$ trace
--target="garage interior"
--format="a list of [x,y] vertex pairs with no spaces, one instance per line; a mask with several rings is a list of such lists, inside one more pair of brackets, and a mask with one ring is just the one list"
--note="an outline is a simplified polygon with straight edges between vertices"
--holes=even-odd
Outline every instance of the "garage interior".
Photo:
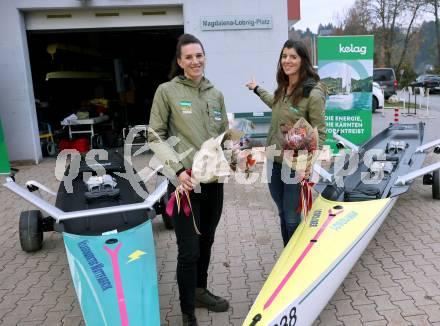
[[[58,145],[64,144],[58,149],[64,149],[66,145],[62,141],[70,138],[66,127],[61,126],[61,121],[72,114],[84,119],[105,116],[109,119],[95,125],[95,132],[102,137],[96,144],[94,139],[90,139],[91,147],[116,147],[122,145],[122,129],[128,126],[148,124],[151,105],[157,86],[167,80],[178,37],[183,33],[183,25],[137,29],[119,29],[68,31],[28,31],[27,36],[33,83],[43,154],[50,154],[51,150],[47,150],[42,135],[52,132]],[[72,138],[88,138],[85,134],[71,134]]]

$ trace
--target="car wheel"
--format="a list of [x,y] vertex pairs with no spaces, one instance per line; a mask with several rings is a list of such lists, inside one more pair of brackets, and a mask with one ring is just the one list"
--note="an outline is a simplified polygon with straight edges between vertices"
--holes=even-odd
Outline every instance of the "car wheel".
[[378,108],[379,104],[378,105],[378,100],[374,95],[373,97],[372,108],[372,112],[375,113]]
[[36,210],[30,210],[21,212],[19,222],[19,237],[21,246],[24,252],[32,252],[40,250],[42,247],[43,239],[42,216],[40,211]]

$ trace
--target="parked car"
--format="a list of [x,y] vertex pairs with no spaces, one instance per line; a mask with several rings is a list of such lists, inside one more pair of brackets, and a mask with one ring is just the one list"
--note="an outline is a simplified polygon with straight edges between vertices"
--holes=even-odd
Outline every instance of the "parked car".
[[385,100],[386,100],[393,95],[396,94],[397,88],[398,88],[398,84],[395,73],[393,68],[375,68],[373,71],[373,81],[378,83],[383,90],[384,90],[384,94]]
[[415,87],[423,87],[429,89],[430,93],[440,92],[440,76],[434,75],[420,75],[417,79],[410,84],[410,86]]
[[383,109],[384,107],[384,96],[382,92],[382,90],[379,84],[375,82],[373,82],[372,93],[373,93],[372,106],[372,110],[373,114],[377,109]]

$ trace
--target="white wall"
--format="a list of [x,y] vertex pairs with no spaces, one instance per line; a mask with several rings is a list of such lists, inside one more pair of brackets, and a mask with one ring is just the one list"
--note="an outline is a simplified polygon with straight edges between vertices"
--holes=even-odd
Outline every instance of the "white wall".
[[[277,62],[281,48],[288,36],[287,1],[247,0],[222,1],[214,0],[207,0],[201,1],[194,0],[186,2],[184,6],[185,32],[197,35],[204,45],[207,57],[206,77],[224,94],[228,112],[258,112],[271,110],[260,101],[256,95],[251,92],[244,86],[250,79],[253,74],[260,85],[268,90],[274,90],[276,83],[275,75]],[[200,16],[227,16],[229,15],[251,16],[256,15],[272,15],[273,29],[245,30],[202,31],[200,27]]]
[[26,36],[22,14],[13,5],[13,1],[3,1],[0,6],[0,116],[3,123],[6,141],[10,160],[31,160],[37,163],[41,157],[41,152],[39,141],[38,131],[28,53]]
[[[275,85],[275,73],[279,52],[288,34],[287,9],[287,1],[245,0],[224,1],[210,0],[93,0],[86,1],[72,0],[1,0],[0,6],[0,116],[3,122],[10,160],[31,160],[37,162],[41,159],[33,90],[23,13],[27,11],[99,8],[134,7],[177,5],[183,5],[184,23],[185,32],[194,34],[203,42],[207,55],[207,77],[224,93],[228,112],[251,112],[269,110],[258,98],[243,86],[253,74],[262,86],[269,90],[273,90]],[[202,31],[200,27],[200,16],[226,16],[228,15],[272,15],[273,29],[258,30]]]

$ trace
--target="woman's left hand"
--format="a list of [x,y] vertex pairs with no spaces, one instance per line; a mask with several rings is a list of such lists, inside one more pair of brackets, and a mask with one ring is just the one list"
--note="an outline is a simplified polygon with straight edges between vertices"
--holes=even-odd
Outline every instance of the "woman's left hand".
[[256,81],[254,76],[252,76],[251,81],[246,84],[245,86],[250,90],[254,90],[258,85]]

